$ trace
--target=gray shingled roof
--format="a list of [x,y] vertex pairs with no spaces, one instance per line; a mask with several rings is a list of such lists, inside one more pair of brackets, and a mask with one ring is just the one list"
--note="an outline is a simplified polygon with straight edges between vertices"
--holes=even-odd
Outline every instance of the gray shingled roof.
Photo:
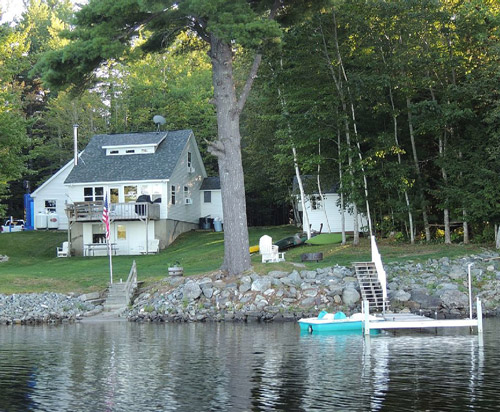
[[219,190],[221,189],[219,177],[208,177],[204,179],[200,188],[200,190]]
[[[193,130],[180,130],[178,131],[135,133],[106,135],[94,135],[80,157],[78,164],[70,173],[64,183],[79,183],[125,181],[166,179],[170,177]],[[106,151],[102,146],[148,144],[161,142],[154,154],[142,154],[106,156]]]

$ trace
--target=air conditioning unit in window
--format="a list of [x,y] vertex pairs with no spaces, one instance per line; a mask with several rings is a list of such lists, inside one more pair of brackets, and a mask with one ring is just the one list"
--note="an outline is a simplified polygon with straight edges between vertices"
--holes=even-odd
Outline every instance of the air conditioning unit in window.
[[191,166],[189,168],[188,166],[188,171],[189,173],[193,173],[195,172],[195,168]]
[[185,198],[184,201],[185,204],[188,205],[192,204],[193,203],[191,198]]

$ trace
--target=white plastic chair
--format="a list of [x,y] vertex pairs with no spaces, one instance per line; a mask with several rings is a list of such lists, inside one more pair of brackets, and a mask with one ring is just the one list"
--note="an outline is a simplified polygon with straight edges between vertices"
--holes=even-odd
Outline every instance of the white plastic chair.
[[265,235],[260,238],[259,243],[259,251],[262,256],[262,263],[273,262],[279,262],[285,260],[284,256],[285,252],[279,252],[278,246],[272,244],[272,239],[269,235]]
[[159,239],[153,239],[149,241],[148,249],[148,253],[158,253],[159,251]]
[[57,247],[56,251],[57,253],[57,257],[68,257],[68,242],[66,241],[64,242],[63,242],[61,247]]

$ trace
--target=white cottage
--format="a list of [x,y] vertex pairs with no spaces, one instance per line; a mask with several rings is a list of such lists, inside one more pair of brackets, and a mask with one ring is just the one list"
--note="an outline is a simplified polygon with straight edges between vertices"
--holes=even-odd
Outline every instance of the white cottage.
[[71,202],[67,195],[67,191],[64,182],[75,164],[73,159],[35,190],[31,195],[33,200],[34,222],[35,230],[48,229],[50,220],[50,229],[68,230],[68,220],[66,214],[66,205]]
[[[321,200],[316,183],[316,177],[307,175],[302,177],[306,192],[305,201],[305,206],[311,230],[317,231],[328,232],[328,223],[332,233],[340,233],[342,230],[342,217],[340,205],[340,196],[337,192],[336,186],[322,188],[323,194],[323,200]],[[354,230],[354,217],[350,210],[349,204],[344,211],[345,227],[345,231],[352,233]],[[296,177],[294,177],[293,186],[295,202],[295,207],[303,220],[303,213],[302,206],[298,192],[298,185]],[[368,225],[365,215],[358,213],[358,223],[359,231],[363,231]]]
[[209,202],[201,187],[207,177],[203,162],[192,130],[101,135],[94,136],[81,154],[77,166],[69,163],[34,193],[36,205],[42,205],[45,200],[55,198],[55,193],[64,187],[64,194],[58,195],[56,205],[65,204],[67,220],[64,224],[61,219],[60,228],[68,227],[71,252],[76,255],[106,255],[105,228],[101,220],[104,200],[108,197],[110,222],[110,237],[114,253],[121,255],[141,254],[155,252],[171,243],[180,233],[197,228],[201,217],[206,215],[205,204],[211,204],[210,214],[222,217],[221,203],[215,194],[213,202]]

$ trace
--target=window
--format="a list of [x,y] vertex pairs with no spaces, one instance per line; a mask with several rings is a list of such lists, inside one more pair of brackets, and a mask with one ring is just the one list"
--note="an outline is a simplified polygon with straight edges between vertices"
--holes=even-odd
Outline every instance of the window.
[[93,224],[92,227],[92,243],[106,243],[106,240],[105,229],[103,224]]
[[110,203],[119,203],[119,189],[117,188],[111,188],[110,191]]
[[204,203],[211,203],[211,191],[204,191]]
[[321,200],[322,199],[318,196],[314,196],[314,195],[310,197],[311,207],[312,210],[318,210],[322,209]]
[[125,202],[135,202],[137,198],[137,186],[133,185],[134,186],[130,185],[131,186],[125,186],[124,189],[124,194]]
[[84,201],[93,201],[93,188],[91,187],[85,187],[84,190]]
[[104,200],[104,188],[102,187],[84,187],[84,201],[100,201]]
[[119,155],[121,156],[125,155],[140,154],[149,154],[155,152],[155,145],[147,145],[145,146],[138,146],[132,147],[128,146],[116,147],[117,146],[111,147],[105,147],[107,156],[115,156]]
[[104,188],[102,187],[95,187],[94,190],[94,196],[96,201],[100,200],[104,200]]
[[50,213],[51,212],[55,213],[56,211],[56,200],[45,200],[45,206],[46,212]]
[[174,205],[175,205],[176,195],[175,185],[172,185],[171,190],[171,204]]
[[187,152],[187,165],[188,169],[192,167],[192,156],[191,152]]
[[117,225],[117,239],[122,240],[126,240],[126,226],[124,225]]

